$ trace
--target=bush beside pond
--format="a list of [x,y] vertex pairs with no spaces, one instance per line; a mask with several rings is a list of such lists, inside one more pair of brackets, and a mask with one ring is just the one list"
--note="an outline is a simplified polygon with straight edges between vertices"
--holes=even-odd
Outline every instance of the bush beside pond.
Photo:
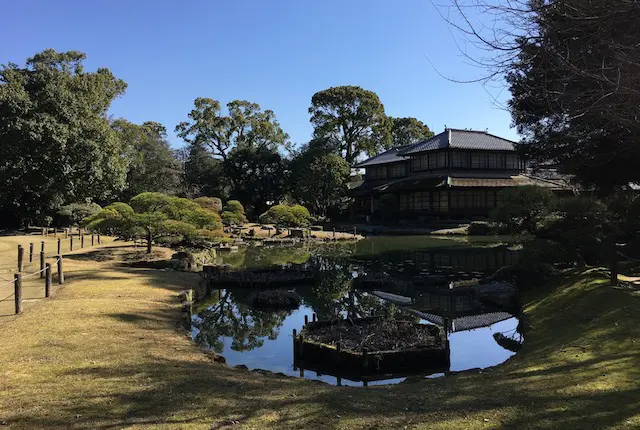
[[273,206],[259,217],[259,221],[264,224],[274,224],[286,227],[297,227],[308,226],[311,220],[311,215],[307,208],[301,205],[292,205],[292,206],[281,204]]

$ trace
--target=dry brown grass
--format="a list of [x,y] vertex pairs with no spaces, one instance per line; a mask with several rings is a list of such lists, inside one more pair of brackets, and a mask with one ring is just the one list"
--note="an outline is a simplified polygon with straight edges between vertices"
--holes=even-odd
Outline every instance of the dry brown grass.
[[[117,260],[131,257],[131,247],[110,249],[113,260],[93,261],[91,255],[67,260],[68,283],[50,299],[29,303],[23,315],[0,317],[0,417],[11,429],[64,428],[91,429],[138,428],[214,429],[221,428],[413,428],[446,429],[487,428],[640,428],[640,324],[640,297],[632,291],[608,287],[597,275],[573,274],[546,291],[539,291],[527,297],[526,320],[530,325],[522,352],[502,366],[477,374],[466,373],[451,377],[394,386],[361,388],[333,387],[301,380],[264,376],[212,363],[181,330],[176,292],[197,282],[197,274],[119,267]],[[14,245],[16,238],[0,238],[0,242]]]

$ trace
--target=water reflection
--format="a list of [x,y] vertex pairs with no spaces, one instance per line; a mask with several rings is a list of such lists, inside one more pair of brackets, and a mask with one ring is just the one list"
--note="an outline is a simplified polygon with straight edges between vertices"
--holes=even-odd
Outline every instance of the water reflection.
[[[249,289],[231,289],[215,290],[207,302],[201,303],[193,320],[193,337],[198,344],[223,355],[231,366],[242,364],[251,369],[261,369],[343,385],[362,385],[359,381],[347,380],[294,367],[292,348],[292,331],[302,329],[305,317],[315,313],[320,320],[342,317],[359,318],[376,315],[392,315],[399,319],[438,324],[447,328],[450,344],[451,365],[437,374],[499,364],[515,353],[499,345],[494,338],[495,333],[514,333],[518,325],[518,319],[507,313],[496,315],[496,309],[479,308],[466,303],[462,312],[456,313],[456,307],[446,309],[426,305],[425,288],[414,286],[412,279],[430,274],[447,275],[445,280],[429,287],[447,291],[452,280],[468,279],[492,273],[502,265],[515,263],[520,257],[522,245],[505,242],[496,243],[488,241],[470,242],[418,237],[410,238],[368,238],[355,244],[307,245],[284,247],[251,247],[219,257],[219,262],[238,268],[245,267],[256,268],[290,263],[303,264],[320,272],[320,279],[313,285],[295,288],[302,299],[302,306],[292,311],[272,311],[253,309],[248,303]],[[406,281],[405,285],[412,285],[410,290],[392,285],[374,291],[354,288],[354,279],[362,275],[377,277],[387,276]],[[369,381],[370,385],[402,382],[406,376],[384,375],[380,381]],[[402,298],[395,301],[384,293]],[[415,377],[430,376],[424,373]]]

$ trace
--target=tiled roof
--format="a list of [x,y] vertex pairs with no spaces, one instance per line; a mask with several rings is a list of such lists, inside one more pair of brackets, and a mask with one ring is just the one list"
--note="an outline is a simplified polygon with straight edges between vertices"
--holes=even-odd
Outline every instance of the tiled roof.
[[355,166],[357,168],[367,167],[375,165],[379,165],[396,162],[402,161],[407,158],[398,156],[398,152],[407,148],[412,145],[404,145],[402,146],[398,146],[390,149],[366,160],[360,163]]
[[413,144],[398,152],[398,155],[408,155],[428,151],[445,148],[486,150],[515,151],[515,142],[495,136],[483,131],[451,129],[445,129],[445,131],[424,141]]

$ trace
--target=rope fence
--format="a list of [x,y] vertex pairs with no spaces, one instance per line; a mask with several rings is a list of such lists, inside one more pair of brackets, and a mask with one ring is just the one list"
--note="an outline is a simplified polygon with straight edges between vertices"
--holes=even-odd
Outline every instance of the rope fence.
[[[78,227],[77,234],[73,234],[71,229],[56,229],[42,228],[41,233],[44,238],[53,234],[57,239],[56,251],[46,252],[46,241],[40,241],[39,252],[35,250],[37,243],[30,242],[26,254],[24,245],[18,245],[17,262],[14,266],[17,270],[12,279],[0,278],[0,288],[13,285],[14,291],[0,301],[5,302],[13,298],[15,305],[15,314],[22,314],[23,288],[42,288],[42,285],[23,285],[24,280],[38,277],[44,280],[44,298],[50,297],[53,277],[52,266],[57,266],[56,276],[59,285],[64,284],[63,257],[69,253],[83,249],[90,249],[102,244],[102,239],[100,233],[87,235]],[[36,268],[40,269],[25,274],[25,268]],[[4,264],[0,269],[7,270],[11,265]],[[54,260],[47,263],[47,259]]]

